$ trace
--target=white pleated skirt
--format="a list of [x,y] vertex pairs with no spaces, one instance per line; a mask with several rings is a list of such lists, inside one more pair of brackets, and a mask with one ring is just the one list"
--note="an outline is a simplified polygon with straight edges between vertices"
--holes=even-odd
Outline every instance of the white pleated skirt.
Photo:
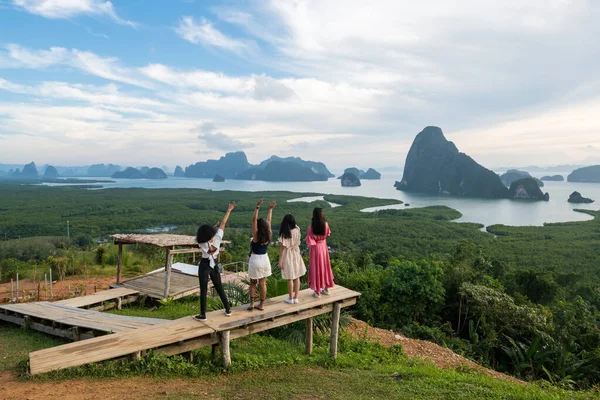
[[252,253],[249,260],[248,273],[248,277],[251,279],[260,279],[268,277],[272,274],[271,266],[268,254],[256,254]]

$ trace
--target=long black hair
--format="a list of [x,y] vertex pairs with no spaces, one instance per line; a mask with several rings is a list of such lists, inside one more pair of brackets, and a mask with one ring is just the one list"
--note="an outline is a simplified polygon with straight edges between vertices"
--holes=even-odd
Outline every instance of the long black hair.
[[269,243],[271,239],[271,235],[269,227],[266,222],[263,218],[259,218],[257,221],[257,230],[256,237],[257,243],[262,244]]
[[295,219],[293,215],[288,213],[289,214],[285,215],[282,221],[280,226],[279,237],[282,238],[291,238],[292,236],[291,231],[296,227],[296,223]]
[[199,244],[201,243],[205,243],[209,241],[214,237],[217,231],[217,229],[213,226],[205,224],[199,227],[197,232],[196,239]]
[[312,221],[311,225],[313,234],[318,235],[325,235],[326,231],[326,221],[324,213],[322,208],[316,207],[313,211]]

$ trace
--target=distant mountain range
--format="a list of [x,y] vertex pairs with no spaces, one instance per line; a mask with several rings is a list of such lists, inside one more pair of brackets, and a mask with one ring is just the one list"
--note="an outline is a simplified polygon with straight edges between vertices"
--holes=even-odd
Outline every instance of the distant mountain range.
[[573,171],[583,166],[579,165],[571,165],[565,164],[563,165],[552,166],[546,167],[533,166],[523,167],[500,167],[492,169],[495,171],[500,171],[517,170],[524,171],[532,173],[545,173],[566,172]]
[[188,178],[214,178],[217,174],[227,179],[250,180],[273,181],[323,181],[334,176],[323,163],[303,160],[297,157],[292,157],[282,158],[277,156],[273,156],[257,165],[253,165],[248,162],[245,152],[231,152],[216,160],[209,160],[191,165],[185,168],[184,176]]

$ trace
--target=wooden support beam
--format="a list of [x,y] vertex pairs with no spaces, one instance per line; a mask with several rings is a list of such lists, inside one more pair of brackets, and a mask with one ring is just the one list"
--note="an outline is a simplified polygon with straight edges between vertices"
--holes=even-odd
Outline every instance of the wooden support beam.
[[214,359],[216,358],[218,351],[219,347],[218,343],[212,345],[211,354],[211,358]]
[[132,353],[129,357],[130,361],[137,361],[141,359],[142,355],[141,356],[141,351],[137,351],[139,352]]
[[222,363],[225,368],[229,368],[231,364],[230,347],[230,331],[227,330],[219,333],[220,339],[222,359]]
[[73,341],[77,341],[81,340],[81,336],[80,331],[78,327],[73,327],[72,330],[72,339]]
[[173,254],[181,254],[196,253],[200,253],[202,250],[200,248],[196,247],[193,248],[179,249],[170,250],[170,253]]
[[169,297],[170,290],[171,268],[172,270],[173,255],[170,249],[166,250],[165,280],[164,293],[164,297],[165,299]]
[[123,246],[120,242],[118,245],[118,262],[117,269],[116,284],[120,284],[121,282],[122,265],[123,255]]
[[337,357],[338,341],[339,325],[340,319],[341,305],[340,301],[333,304],[332,321],[331,329],[330,346],[330,357],[334,359]]
[[122,309],[123,299],[124,298],[120,297],[117,300],[117,305],[116,303],[117,310],[121,310]]
[[305,346],[305,353],[309,355],[311,355],[313,351],[313,321],[312,317],[307,319],[306,320],[306,325]]
[[184,359],[190,362],[193,362],[193,353],[190,351],[189,351],[181,354]]

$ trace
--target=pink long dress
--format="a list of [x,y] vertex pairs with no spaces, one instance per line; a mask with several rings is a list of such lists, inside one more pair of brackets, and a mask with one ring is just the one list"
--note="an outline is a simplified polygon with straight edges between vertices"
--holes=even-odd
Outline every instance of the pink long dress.
[[334,278],[331,267],[328,247],[326,241],[326,237],[330,236],[331,232],[328,224],[326,223],[325,235],[315,235],[312,231],[312,227],[309,226],[306,238],[306,242],[309,247],[309,260],[308,283],[311,289],[317,293],[320,293],[320,290],[334,287]]

